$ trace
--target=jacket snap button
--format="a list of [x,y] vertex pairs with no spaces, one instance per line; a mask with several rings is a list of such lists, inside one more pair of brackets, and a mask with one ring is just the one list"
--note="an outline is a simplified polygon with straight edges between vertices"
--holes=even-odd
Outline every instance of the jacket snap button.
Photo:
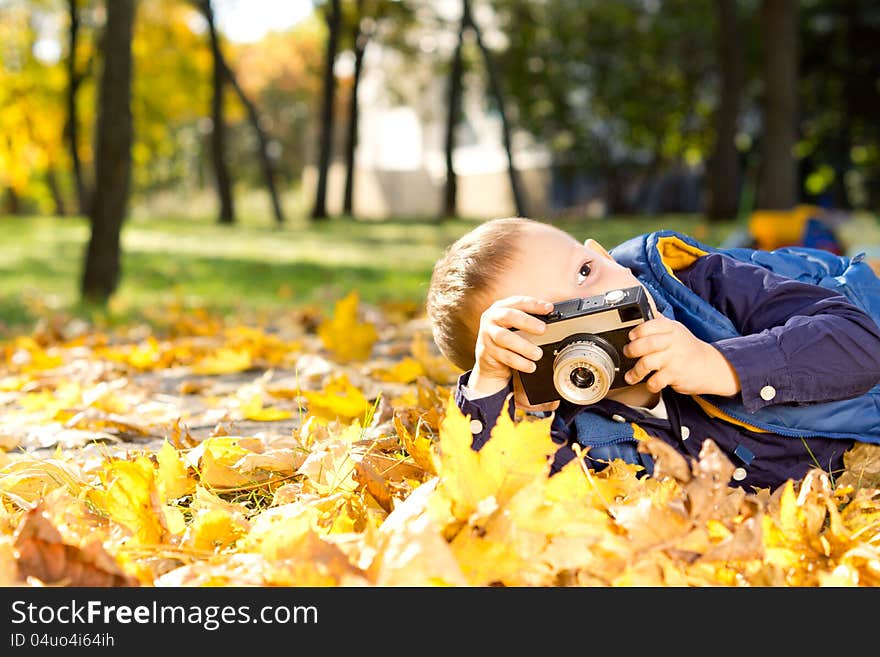
[[483,429],[483,424],[479,420],[475,419],[470,421],[470,429],[473,434],[479,434]]
[[690,435],[690,431],[689,427],[682,425],[681,428],[681,436],[682,440],[686,440],[688,439]]
[[622,423],[626,422],[626,419],[622,416],[618,414],[614,414],[611,418],[614,422]]
[[776,391],[774,387],[769,385],[765,385],[767,386],[762,387],[759,394],[764,401],[769,401],[773,399],[776,395]]
[[735,481],[741,481],[746,478],[747,474],[746,470],[741,467],[737,467],[734,471],[732,476]]

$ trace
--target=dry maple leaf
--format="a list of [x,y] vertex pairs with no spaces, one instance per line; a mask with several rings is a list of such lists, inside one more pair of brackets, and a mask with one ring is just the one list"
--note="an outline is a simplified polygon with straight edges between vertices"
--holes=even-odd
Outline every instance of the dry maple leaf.
[[167,529],[156,483],[156,474],[152,462],[145,456],[139,456],[130,461],[117,459],[106,462],[100,476],[104,489],[94,488],[87,493],[89,499],[100,509],[106,512],[108,516],[131,532],[131,539],[134,544],[147,545],[157,545],[163,542],[167,534]]
[[317,328],[317,332],[325,348],[332,353],[339,362],[364,361],[370,357],[374,344],[378,337],[377,331],[372,323],[359,321],[359,296],[356,291],[352,291],[345,297],[336,302],[333,317],[322,322]]
[[483,499],[493,496],[502,504],[520,488],[536,477],[549,475],[550,458],[559,447],[550,438],[550,418],[515,422],[503,412],[491,432],[490,438],[478,452],[470,448],[473,438],[469,417],[464,415],[455,404],[451,398],[440,428],[437,453],[435,457],[435,469],[441,478],[441,487],[452,502],[455,516],[464,521],[476,510]]
[[32,577],[47,584],[81,587],[114,587],[137,586],[139,580],[123,571],[98,540],[92,540],[80,546],[65,543],[60,533],[45,514],[42,507],[38,506],[26,513],[15,534],[15,545],[19,573],[22,578]]

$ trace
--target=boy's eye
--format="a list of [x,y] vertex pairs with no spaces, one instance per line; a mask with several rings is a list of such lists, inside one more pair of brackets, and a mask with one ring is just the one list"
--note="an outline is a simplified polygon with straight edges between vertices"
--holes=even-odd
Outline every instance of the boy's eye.
[[591,268],[589,263],[583,263],[580,268],[578,274],[578,284],[582,284],[585,280],[591,273]]

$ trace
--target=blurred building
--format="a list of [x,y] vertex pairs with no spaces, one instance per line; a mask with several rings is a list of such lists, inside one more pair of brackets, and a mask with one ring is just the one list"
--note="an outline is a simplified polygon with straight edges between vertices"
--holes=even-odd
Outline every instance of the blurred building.
[[[353,204],[355,215],[365,218],[407,217],[436,217],[442,212],[446,178],[445,150],[448,80],[445,72],[456,43],[453,31],[426,30],[418,44],[422,54],[415,61],[374,43],[367,47],[359,93],[359,137],[356,158]],[[457,203],[459,216],[478,218],[514,215],[516,210],[511,191],[500,116],[491,110],[486,77],[479,66],[464,80],[462,118],[457,130],[453,161],[458,180]],[[529,214],[537,217],[553,211],[549,153],[523,133],[512,135],[514,164],[519,174]],[[341,212],[346,173],[343,150],[346,138],[344,113],[337,107],[337,127],[334,137],[334,157],[328,177],[327,209],[331,214]],[[314,192],[318,172],[313,163],[304,170],[303,187],[307,197]],[[339,78],[350,76],[350,63],[343,58],[336,70]],[[499,35],[484,29],[484,40],[490,45]],[[450,15],[448,24],[456,24],[457,14]],[[461,3],[451,2],[451,12]],[[489,23],[480,15],[481,27]]]

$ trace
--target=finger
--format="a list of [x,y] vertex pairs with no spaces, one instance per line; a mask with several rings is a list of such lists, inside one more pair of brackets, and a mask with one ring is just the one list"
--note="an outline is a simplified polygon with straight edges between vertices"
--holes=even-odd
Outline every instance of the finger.
[[543,353],[541,348],[517,334],[501,327],[493,327],[488,332],[490,337],[497,346],[509,350],[531,360],[536,361],[542,357]]
[[656,334],[671,333],[673,330],[673,321],[661,316],[647,321],[640,324],[635,327],[629,332],[628,337],[630,341]]
[[533,373],[536,369],[536,363],[514,352],[501,348],[495,347],[490,349],[490,354],[492,358],[512,369],[527,373]]
[[486,311],[483,319],[488,320],[489,324],[493,324],[507,329],[514,328],[528,332],[537,335],[543,334],[546,330],[546,323],[542,320],[518,309],[507,307],[495,307]]
[[656,353],[641,357],[636,363],[631,370],[625,374],[625,379],[628,384],[632,385],[637,383],[652,372],[661,368],[664,362],[662,355],[665,352],[654,352]]
[[662,370],[657,372],[656,372],[646,380],[645,384],[647,389],[651,392],[659,392],[671,382],[671,378]]
[[629,358],[636,358],[668,348],[671,342],[672,333],[660,333],[638,338],[624,345],[623,350],[624,355]]
[[550,302],[530,296],[524,295],[515,295],[496,301],[494,305],[519,309],[529,313],[544,314],[548,313],[553,309],[554,305]]

